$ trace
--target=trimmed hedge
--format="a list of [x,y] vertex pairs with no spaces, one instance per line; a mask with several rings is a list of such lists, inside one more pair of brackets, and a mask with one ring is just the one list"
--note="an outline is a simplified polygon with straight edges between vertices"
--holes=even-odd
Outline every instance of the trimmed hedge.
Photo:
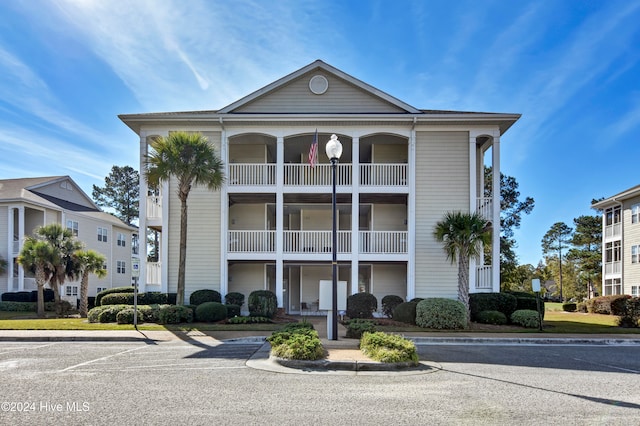
[[209,289],[201,289],[191,293],[189,301],[191,305],[195,305],[197,306],[204,303],[209,302],[216,302],[221,303],[221,295],[218,291]]
[[98,293],[97,294],[95,300],[95,307],[100,306],[103,304],[101,302],[103,297],[109,294],[116,293],[133,293],[135,289],[134,288],[133,286],[125,286],[121,287],[116,287],[109,289],[104,290]]
[[625,300],[624,308],[618,320],[618,326],[623,327],[636,328],[640,326],[640,298],[636,297],[630,297]]
[[355,318],[368,319],[373,318],[373,314],[377,309],[378,306],[376,297],[372,294],[364,292],[362,293],[358,293],[351,295],[347,298],[347,306],[346,315],[351,319]]
[[237,305],[241,307],[244,303],[245,297],[242,293],[236,292],[230,292],[225,295],[225,304],[230,305]]
[[227,310],[226,306],[219,302],[206,302],[197,306],[195,313],[196,320],[202,322],[215,322],[223,320],[227,318]]
[[504,314],[507,318],[517,309],[517,298],[513,294],[505,293],[471,293],[469,299],[469,304],[472,321],[478,321],[478,315],[484,311],[498,311]]
[[298,328],[293,330],[276,332],[267,338],[272,347],[271,353],[278,357],[287,359],[308,360],[316,360],[324,357],[324,350],[316,330],[307,328]]
[[[37,289],[32,291],[6,292],[0,296],[0,300],[4,302],[23,302],[21,303],[37,302]],[[44,298],[45,303],[54,301],[54,293],[52,289],[47,288],[43,290]]]
[[421,327],[425,328],[440,329],[466,329],[468,326],[467,309],[462,302],[455,300],[443,298],[428,298],[418,303],[416,307],[416,324]]
[[363,336],[360,342],[361,351],[366,355],[376,361],[385,363],[406,362],[417,365],[419,360],[416,348],[413,342],[398,335],[394,335],[381,332],[366,332]]
[[502,312],[493,310],[489,310],[485,311],[481,311],[477,316],[476,320],[478,323],[499,325],[503,325],[507,324],[508,320],[506,315]]
[[511,322],[514,324],[520,325],[526,328],[539,328],[540,326],[539,313],[535,310],[516,310],[511,316]]
[[176,305],[164,305],[159,308],[158,318],[158,322],[162,324],[176,324],[185,322],[189,323],[193,322],[194,314],[193,310],[188,307]]
[[270,318],[255,316],[256,317],[246,316],[235,316],[237,317],[228,318],[227,323],[232,324],[244,324],[265,323],[270,323],[272,322]]
[[[613,314],[616,315],[620,315],[621,312],[622,302],[617,301],[620,299],[626,299],[630,296],[624,295],[612,295],[608,296],[601,296],[590,299],[586,301],[587,309],[588,313],[593,313],[609,315]],[[615,309],[617,313],[613,313]],[[613,311],[612,308],[612,303],[613,305]]]
[[[112,293],[104,295],[101,299],[101,306],[122,304],[133,305],[135,294],[132,292],[127,292],[125,293]],[[167,304],[167,296],[165,293],[157,292],[150,292],[146,293],[138,293],[138,305]]]
[[405,301],[400,296],[394,295],[387,295],[382,298],[382,310],[383,314],[389,318],[393,318],[393,312],[396,306],[397,306]]
[[417,324],[416,323],[416,310],[417,302],[405,302],[396,306],[393,313],[393,320],[413,325]]
[[363,334],[367,332],[371,333],[376,331],[375,323],[371,320],[365,319],[351,319],[345,324],[347,325],[346,336],[348,338],[360,339],[363,335]]
[[248,307],[250,316],[273,318],[277,311],[277,298],[276,294],[268,290],[257,290],[250,293],[248,300]]
[[239,305],[233,304],[225,304],[225,305],[227,309],[227,317],[230,318],[238,316],[241,316],[241,308]]
[[563,311],[568,312],[576,312],[577,310],[577,304],[574,302],[566,302],[568,303],[563,303],[562,306]]

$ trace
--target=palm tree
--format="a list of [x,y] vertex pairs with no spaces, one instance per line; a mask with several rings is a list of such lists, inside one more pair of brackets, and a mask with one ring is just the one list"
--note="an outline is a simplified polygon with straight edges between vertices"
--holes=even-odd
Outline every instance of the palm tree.
[[80,316],[86,319],[88,308],[88,286],[89,274],[94,273],[97,277],[102,278],[107,275],[107,270],[103,267],[106,261],[106,257],[100,253],[94,250],[79,250],[74,253],[74,262],[79,266],[78,270],[80,273],[81,280],[80,293]]
[[49,243],[56,253],[57,262],[51,264],[50,277],[50,287],[53,289],[55,302],[58,310],[60,303],[60,288],[64,283],[67,278],[72,278],[79,275],[77,270],[78,266],[74,261],[73,254],[78,250],[82,249],[82,243],[75,239],[71,230],[64,228],[60,223],[53,223],[38,228],[36,231],[36,238]]
[[469,312],[469,259],[472,257],[478,257],[482,252],[483,246],[489,244],[491,240],[491,235],[487,228],[487,221],[480,215],[476,213],[452,212],[446,212],[442,220],[435,225],[434,236],[436,240],[443,243],[443,247],[448,259],[453,263],[458,262],[458,298],[465,306]]
[[24,243],[21,251],[16,261],[25,268],[35,273],[37,288],[37,315],[41,318],[45,317],[44,302],[44,286],[50,278],[51,271],[53,270],[53,264],[58,261],[55,250],[48,242],[37,239],[33,237],[27,237]]
[[184,305],[187,231],[187,200],[193,185],[203,185],[212,191],[220,188],[224,182],[223,165],[213,146],[209,144],[207,138],[198,133],[171,132],[168,137],[157,137],[150,143],[151,151],[145,158],[145,176],[149,185],[158,187],[160,183],[167,182],[174,176],[177,181],[177,194],[181,204],[181,212],[177,292],[176,304]]

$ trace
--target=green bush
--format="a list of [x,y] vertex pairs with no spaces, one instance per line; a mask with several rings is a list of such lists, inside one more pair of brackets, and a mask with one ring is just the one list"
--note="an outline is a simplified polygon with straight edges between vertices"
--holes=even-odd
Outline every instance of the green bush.
[[393,320],[409,324],[415,325],[416,321],[416,310],[417,302],[405,302],[396,306],[393,313]]
[[266,323],[271,323],[271,319],[266,317],[262,317],[256,316],[257,317],[245,316],[235,316],[237,317],[228,318],[227,323],[232,324],[243,324]]
[[516,310],[511,316],[511,323],[522,326],[526,328],[540,328],[539,315],[536,310]]
[[196,320],[200,322],[215,322],[220,321],[226,319],[227,315],[227,311],[226,306],[219,302],[206,302],[197,306],[195,313]]
[[375,324],[372,320],[364,319],[350,319],[347,323],[346,337],[349,338],[360,339],[365,332],[375,332],[376,330]]
[[363,353],[376,361],[386,363],[405,362],[409,362],[415,365],[418,363],[418,356],[415,344],[411,341],[397,335],[393,335],[381,332],[367,332],[362,337],[360,344],[360,348]]
[[562,306],[563,311],[568,312],[576,312],[577,308],[577,304],[573,302],[566,302],[568,303],[563,303]]
[[440,329],[466,329],[468,325],[467,310],[462,302],[455,300],[443,298],[428,298],[418,303],[416,310],[416,324],[421,327],[425,328]]
[[106,323],[117,322],[117,314],[121,311],[125,309],[129,309],[131,305],[110,305],[103,307],[106,308],[102,310],[98,315],[98,322],[102,323]]
[[121,287],[116,287],[109,289],[104,290],[100,292],[96,295],[95,302],[95,306],[100,306],[102,305],[101,301],[104,296],[109,294],[116,293],[133,293],[134,291],[134,287],[132,286],[125,286]]
[[486,311],[482,311],[477,314],[476,319],[478,323],[488,324],[503,325],[507,324],[508,320],[506,316],[503,312],[492,310],[488,310]]
[[[122,304],[134,305],[135,294],[131,292],[127,292],[123,293],[110,293],[103,296],[101,300],[101,306],[109,305]],[[167,304],[167,296],[165,293],[157,292],[148,292],[146,293],[138,293],[137,305]]]
[[630,295],[618,295],[610,297],[610,305],[611,315],[621,316],[625,314],[627,302],[631,297]]
[[26,312],[35,312],[37,309],[37,303],[27,302],[3,301],[0,304],[0,311],[4,311],[19,312],[19,311]]
[[382,298],[382,310],[383,314],[389,318],[393,318],[393,312],[396,306],[397,306],[405,301],[399,296],[393,295],[387,295]]
[[160,305],[168,303],[168,298],[166,293],[158,292],[147,292],[143,293],[138,293],[138,305],[151,305],[156,304]]
[[135,312],[133,307],[129,307],[127,308],[119,311],[116,315],[116,322],[119,324],[133,324],[134,322],[134,316]]
[[134,293],[110,293],[104,295],[101,299],[100,306],[115,305],[125,304],[128,305],[133,305]]
[[190,294],[190,304],[198,306],[199,305],[208,302],[216,302],[221,303],[221,296],[219,292],[214,290],[208,289],[200,289],[202,290],[197,290]]
[[306,321],[306,319],[304,319],[300,322],[295,322],[286,324],[280,331],[287,332],[294,332],[298,330],[302,329],[304,330],[309,329],[313,330],[314,328],[313,324],[310,322]]
[[577,312],[583,313],[587,313],[587,306],[586,302],[579,302],[576,307]]
[[[586,301],[587,309],[588,313],[592,313],[608,315],[620,315],[622,310],[624,309],[624,301],[622,301],[628,297],[627,295],[612,295],[608,296],[601,296],[590,299]],[[613,309],[611,308],[613,303]]]
[[241,316],[241,308],[239,305],[233,304],[226,304],[227,312],[227,317],[231,318],[237,316]]
[[373,314],[377,309],[377,298],[372,294],[364,292],[362,293],[358,293],[351,295],[347,298],[347,306],[346,315],[350,318],[357,318],[366,319],[373,318]]
[[258,316],[262,317],[273,318],[277,311],[277,296],[272,292],[268,290],[257,290],[250,293],[248,300],[248,307],[250,316]]
[[636,297],[630,297],[625,299],[625,305],[621,314],[618,320],[618,324],[620,327],[635,328],[640,327],[640,298]]
[[503,313],[507,318],[517,309],[517,298],[513,294],[505,293],[471,293],[469,299],[469,304],[472,321],[478,321],[478,316],[480,312],[487,311],[498,311]]
[[287,359],[308,360],[316,360],[324,357],[324,350],[320,340],[316,331],[312,329],[304,328],[300,328],[291,332],[276,332],[267,338],[272,347],[272,354],[278,357]]
[[416,297],[418,298],[414,298],[409,301],[410,302],[416,303],[416,304],[425,299],[423,298],[422,298]]
[[159,307],[158,320],[161,324],[176,324],[185,322],[190,324],[193,320],[193,310],[189,307],[177,305],[163,305]]
[[244,303],[245,296],[241,293],[237,292],[230,292],[225,295],[225,304],[230,305],[237,305],[241,307]]

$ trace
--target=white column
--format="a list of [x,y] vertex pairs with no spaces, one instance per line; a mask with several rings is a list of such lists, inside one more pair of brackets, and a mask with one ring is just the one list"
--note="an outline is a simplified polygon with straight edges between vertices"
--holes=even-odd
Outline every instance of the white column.
[[415,261],[416,257],[415,230],[415,201],[416,187],[415,183],[416,179],[415,172],[416,167],[415,163],[416,153],[416,133],[414,127],[411,131],[408,143],[408,160],[407,167],[408,187],[407,238],[408,250],[407,273],[407,301],[416,297],[415,286]]
[[501,231],[500,220],[500,197],[501,193],[500,180],[501,173],[500,168],[500,135],[498,134],[493,136],[492,157],[492,176],[493,180],[492,189],[493,217],[492,258],[492,282],[493,292],[500,292],[500,235]]
[[[220,202],[220,263],[220,292],[223,298],[229,293],[228,282],[228,268],[227,253],[229,245],[228,242],[228,208],[229,204],[228,199],[228,187],[226,183],[221,187]],[[227,136],[223,122],[220,121],[221,127],[220,150],[220,156],[224,165],[225,176],[229,177],[229,158],[228,154],[229,150]]]
[[359,148],[359,137],[352,137],[352,174],[351,229],[351,288],[349,294],[356,294],[358,291],[359,254],[359,189],[360,185]]
[[146,132],[141,132],[139,143],[139,163],[140,177],[139,200],[139,273],[138,283],[140,292],[146,292],[147,274],[147,224],[147,203],[148,185],[144,174],[145,166],[145,158],[147,151]]
[[[477,210],[477,152],[476,136],[474,133],[470,133],[469,142],[469,209],[470,213],[475,213]],[[476,291],[477,267],[477,259],[473,257],[469,259],[469,290],[472,294]]]
[[284,179],[284,139],[281,135],[277,137],[276,174],[276,243],[275,247],[276,253],[276,292],[279,308],[285,308],[285,304],[283,288],[284,271],[283,254],[283,239],[284,223],[284,203],[283,199]]

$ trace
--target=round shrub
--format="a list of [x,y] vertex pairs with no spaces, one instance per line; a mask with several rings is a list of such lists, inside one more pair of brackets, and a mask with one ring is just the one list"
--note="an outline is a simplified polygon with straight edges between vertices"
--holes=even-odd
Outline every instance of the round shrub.
[[168,304],[168,298],[166,293],[156,292],[145,292],[138,294],[138,304],[148,305],[161,304]]
[[563,311],[568,312],[576,312],[577,308],[577,304],[573,302],[569,302],[567,303],[563,303],[562,306]]
[[197,290],[190,294],[190,304],[198,306],[199,305],[208,302],[216,302],[221,303],[221,297],[220,293],[214,290],[206,289],[200,289],[202,290]]
[[134,310],[131,306],[127,308],[119,311],[116,315],[116,320],[118,324],[133,324],[134,322]]
[[400,296],[392,295],[387,295],[382,298],[382,310],[383,314],[389,318],[393,318],[393,311],[396,306],[404,302],[404,301]]
[[425,299],[423,298],[416,297],[418,298],[414,298],[409,301],[409,302],[413,302],[417,304],[418,303],[423,300]]
[[248,300],[248,307],[250,316],[255,316],[273,318],[277,311],[277,296],[272,292],[268,290],[257,290],[250,293]]
[[417,302],[405,302],[396,306],[393,312],[393,319],[397,321],[409,324],[415,325],[416,321],[416,310]]
[[467,310],[462,302],[455,300],[443,298],[428,298],[418,303],[416,307],[416,324],[421,327],[425,328],[440,329],[466,329],[468,325]]
[[364,319],[373,318],[373,314],[377,309],[377,300],[375,296],[369,293],[364,292],[362,293],[357,293],[352,295],[347,298],[347,308],[346,313],[349,318],[360,318]]
[[[163,324],[176,324],[180,323],[185,322],[189,323],[193,321],[193,311],[190,307],[175,305],[162,305],[159,309],[158,317],[158,321]],[[214,301],[209,303],[215,303]]]
[[417,365],[419,360],[416,348],[415,343],[398,335],[394,335],[381,332],[375,332],[373,333],[365,333],[360,342],[360,347],[363,353],[376,361],[386,363],[405,362]]
[[289,332],[282,331],[274,333],[266,339],[272,345],[272,354],[278,357],[287,359],[308,360],[316,360],[324,357],[324,350],[316,330],[305,328],[302,328]]
[[350,319],[347,324],[346,337],[349,338],[359,339],[367,332],[372,333],[376,331],[375,323],[371,320],[363,319]]
[[237,305],[241,307],[244,303],[245,296],[241,293],[237,292],[230,292],[225,295],[225,304],[230,305]]
[[477,322],[485,324],[505,325],[508,321],[506,315],[499,311],[492,311],[481,311],[477,316]]
[[122,310],[130,308],[130,305],[109,305],[104,307],[105,309],[101,310],[101,311],[98,315],[98,322],[103,323],[109,323],[117,321],[117,314]]
[[227,312],[227,316],[228,318],[232,318],[237,316],[241,316],[241,308],[239,305],[233,304],[226,304]]
[[498,311],[503,313],[507,318],[517,309],[517,299],[513,294],[505,293],[471,293],[469,299],[469,306],[472,321],[477,321],[478,314],[483,311]]
[[104,296],[109,294],[116,293],[133,293],[134,291],[134,287],[132,286],[125,286],[121,287],[116,287],[109,289],[104,290],[100,292],[96,295],[95,304],[95,306],[100,306],[102,305],[101,301]]
[[538,312],[534,310],[516,310],[511,316],[511,322],[518,325],[522,326],[526,328],[539,328],[540,325]]
[[197,321],[204,322],[215,322],[223,320],[227,317],[227,311],[226,306],[221,303],[217,302],[206,302],[197,306],[195,314]]

